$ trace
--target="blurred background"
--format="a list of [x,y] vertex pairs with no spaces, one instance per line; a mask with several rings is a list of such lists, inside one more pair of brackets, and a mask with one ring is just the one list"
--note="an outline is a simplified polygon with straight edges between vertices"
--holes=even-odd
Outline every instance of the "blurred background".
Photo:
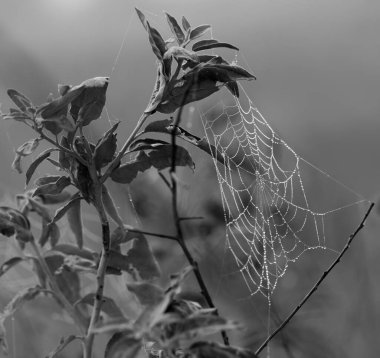
[[[146,34],[134,11],[135,6],[141,9],[166,38],[170,36],[163,10],[178,18],[184,14],[192,25],[211,24],[213,37],[240,47],[238,63],[255,74],[258,80],[245,86],[247,93],[273,128],[298,154],[367,199],[378,201],[380,189],[379,138],[380,90],[380,3],[372,0],[321,0],[317,2],[301,0],[241,0],[233,2],[221,0],[198,1],[166,0],[159,1],[43,0],[2,0],[0,16],[0,95],[1,111],[6,112],[11,104],[6,94],[7,88],[14,88],[25,94],[37,104],[44,103],[50,92],[57,96],[57,83],[77,84],[88,78],[111,75],[107,98],[106,112],[89,133],[94,139],[117,118],[121,120],[119,141],[127,136],[149,100],[156,73],[155,57],[151,51]],[[377,208],[346,257],[272,347],[272,357],[375,357],[380,355],[378,339],[380,332],[379,244],[378,235],[380,227]],[[183,209],[189,215],[204,214],[206,222],[185,226],[189,240],[224,313],[231,318],[243,321],[247,329],[234,335],[234,343],[257,348],[268,332],[266,299],[249,298],[242,285],[232,298],[227,279],[214,268],[223,256],[223,245],[211,245],[212,240],[224,241],[223,219],[212,161],[194,153],[194,160],[199,162],[195,178],[184,170],[185,189],[182,198]],[[119,199],[118,203],[127,222],[133,225],[170,233],[170,212],[163,212],[162,207],[169,202],[165,188],[153,172],[126,188],[110,187]],[[13,357],[41,357],[54,347],[61,334],[70,333],[69,324],[54,324],[54,330],[46,325],[46,317],[53,321],[55,307],[46,308],[43,302],[38,300],[16,315],[12,323],[16,352]],[[291,267],[273,301],[270,331],[296,305],[334,256],[313,252]],[[24,176],[10,170],[15,149],[32,135],[18,123],[2,121],[0,125],[0,197],[7,202],[24,188]],[[361,207],[334,219],[330,224],[329,239],[333,247],[342,247],[346,237],[359,222],[364,211]],[[18,289],[28,284],[28,270],[21,270],[0,278],[1,303],[5,304]],[[359,200],[357,196],[347,191],[326,191],[331,182],[324,178],[309,190],[313,202],[322,201],[321,193],[329,197],[336,195],[336,206]],[[177,247],[158,245],[156,252],[167,273],[180,267],[183,259]],[[0,263],[13,249],[4,240],[0,240]],[[90,245],[96,246],[96,229],[86,231]],[[194,131],[201,135],[202,127],[193,119]],[[85,221],[90,226],[95,217],[90,211]],[[40,173],[48,169],[41,166]]]

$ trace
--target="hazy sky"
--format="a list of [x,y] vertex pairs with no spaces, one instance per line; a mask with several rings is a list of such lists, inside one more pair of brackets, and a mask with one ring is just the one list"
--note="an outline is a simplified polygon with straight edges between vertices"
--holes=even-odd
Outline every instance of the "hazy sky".
[[[378,35],[380,31],[380,2],[368,0],[270,0],[225,1],[221,0],[204,1],[46,0],[2,0],[0,16],[0,43],[1,53],[0,76],[1,101],[5,110],[9,104],[4,92],[5,88],[17,87],[37,102],[43,102],[48,92],[55,92],[57,83],[78,83],[87,78],[110,73],[125,33],[125,43],[113,73],[108,94],[108,108],[112,116],[133,124],[150,95],[155,75],[155,59],[150,49],[146,35],[133,10],[135,5],[145,12],[152,24],[169,36],[162,9],[176,16],[185,15],[192,24],[212,23],[214,38],[233,43],[241,49],[240,64],[251,69],[258,79],[247,87],[249,95],[270,123],[299,154],[366,196],[371,196],[379,191],[380,166],[378,162],[380,123],[379,119],[380,107],[380,41]],[[2,131],[1,143],[4,159],[9,162],[14,154],[5,144],[10,139],[13,145],[19,140],[19,127],[7,123]],[[10,179],[1,174],[1,181],[9,183]]]

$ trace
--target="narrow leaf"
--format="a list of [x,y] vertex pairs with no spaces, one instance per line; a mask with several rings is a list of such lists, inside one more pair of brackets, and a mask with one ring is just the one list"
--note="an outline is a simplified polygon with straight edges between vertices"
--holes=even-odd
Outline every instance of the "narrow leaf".
[[44,160],[50,156],[51,152],[55,151],[57,149],[49,148],[38,155],[38,157],[33,161],[29,167],[26,172],[26,185],[28,185],[34,173],[37,168]]
[[136,11],[141,22],[146,30],[147,30],[147,21],[145,16],[139,9],[135,8]]
[[211,26],[209,25],[202,25],[198,26],[192,30],[191,29],[190,36],[190,40],[194,40],[194,39],[199,37],[203,35],[207,30],[211,28]]
[[174,17],[169,14],[165,12],[169,26],[171,30],[171,31],[176,38],[179,45],[181,45],[183,42],[185,38],[185,36],[177,21]]
[[4,262],[0,267],[0,277],[3,275],[9,270],[16,265],[24,260],[23,258],[19,257],[14,257]]
[[208,49],[217,48],[226,48],[233,49],[238,51],[239,49],[235,46],[232,45],[228,43],[223,42],[219,42],[216,40],[204,40],[197,42],[192,46],[192,50],[195,51],[200,51]]
[[191,27],[190,24],[187,19],[183,16],[182,19],[182,25],[185,31],[187,32],[189,31]]
[[47,184],[54,183],[58,182],[56,181],[62,176],[58,175],[46,175],[44,176],[39,178],[35,180],[34,184],[37,186],[41,186]]
[[53,250],[56,251],[60,252],[66,255],[78,256],[79,257],[89,260],[93,260],[97,257],[96,253],[88,249],[84,248],[79,248],[76,246],[69,244],[59,244],[54,247]]
[[188,350],[191,355],[195,357],[210,358],[257,358],[259,357],[249,350],[231,346],[227,346],[214,342],[198,341],[190,346]]

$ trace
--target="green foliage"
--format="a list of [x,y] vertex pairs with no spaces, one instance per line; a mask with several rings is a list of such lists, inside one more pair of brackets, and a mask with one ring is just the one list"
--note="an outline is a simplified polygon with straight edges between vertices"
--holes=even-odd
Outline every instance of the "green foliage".
[[[170,285],[165,289],[157,284],[162,272],[147,239],[151,236],[166,236],[152,233],[148,235],[124,224],[105,183],[109,177],[119,184],[128,184],[149,169],[163,172],[168,170],[171,175],[170,189],[174,198],[176,194],[175,168],[179,166],[195,169],[195,165],[189,152],[174,141],[178,138],[209,154],[217,153],[216,148],[208,145],[205,139],[196,137],[179,126],[180,115],[176,124],[172,120],[154,121],[142,128],[146,118],[156,112],[171,113],[187,104],[207,97],[225,87],[238,97],[237,80],[254,80],[254,76],[241,67],[230,64],[219,56],[201,54],[197,52],[221,47],[237,50],[235,46],[215,40],[202,40],[192,44],[192,50],[185,48],[189,43],[207,33],[211,25],[191,26],[184,16],[180,25],[174,17],[166,13],[166,17],[176,44],[170,46],[171,40],[164,40],[158,31],[150,25],[142,12],[136,9],[158,62],[157,77],[152,96],[141,120],[122,147],[118,150],[117,123],[104,133],[94,145],[83,133],[83,128],[99,118],[105,105],[109,77],[97,77],[88,79],[77,85],[58,85],[58,97],[36,106],[24,95],[13,89],[8,90],[8,95],[17,107],[2,115],[3,119],[21,122],[33,131],[34,137],[18,148],[12,167],[22,173],[21,160],[35,153],[41,140],[52,146],[39,153],[31,162],[26,172],[26,186],[30,185],[37,168],[44,162],[49,162],[59,173],[46,175],[36,178],[33,188],[17,196],[16,208],[0,206],[0,232],[3,236],[15,239],[23,251],[23,255],[9,258],[0,265],[0,277],[19,264],[31,265],[39,284],[18,293],[0,314],[0,345],[6,353],[7,347],[4,321],[25,303],[43,293],[55,300],[71,317],[78,333],[61,339],[58,345],[47,357],[54,357],[74,340],[79,339],[83,344],[85,358],[91,358],[94,335],[108,333],[112,334],[105,348],[104,358],[133,357],[144,347],[149,357],[254,357],[253,353],[241,349],[204,341],[206,336],[218,333],[237,328],[236,323],[219,316],[211,300],[207,301],[211,308],[203,308],[197,303],[179,298],[183,281],[194,268],[203,292],[207,290],[194,260],[187,254],[191,267],[172,277]],[[135,297],[141,309],[134,321],[126,317],[116,299],[105,294],[104,287],[108,275],[122,275],[127,280],[126,287]],[[97,211],[102,229],[98,250],[94,252],[88,248],[82,222],[83,199]],[[71,244],[60,232],[58,225],[63,219],[67,222],[75,244]],[[96,292],[87,292],[83,286],[83,279],[96,281]],[[148,137],[150,133],[170,135],[171,142]],[[29,216],[37,217],[41,224],[40,231],[30,226]],[[185,242],[179,231],[177,237],[167,237],[178,242],[187,253]],[[118,225],[111,230],[110,218]],[[180,221],[175,217],[177,227]]]

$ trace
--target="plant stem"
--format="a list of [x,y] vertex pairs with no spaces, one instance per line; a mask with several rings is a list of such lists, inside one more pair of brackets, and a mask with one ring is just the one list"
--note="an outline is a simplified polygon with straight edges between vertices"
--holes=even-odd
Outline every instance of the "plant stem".
[[[193,268],[196,279],[201,290],[201,293],[205,299],[209,307],[214,309],[214,315],[219,316],[218,311],[215,306],[212,299],[199,268],[197,261],[194,259],[185,242],[181,226],[182,219],[179,215],[177,201],[177,186],[176,165],[176,128],[180,122],[183,106],[187,97],[193,81],[192,81],[188,87],[183,99],[183,102],[179,109],[176,119],[173,124],[173,128],[171,136],[171,141],[172,153],[170,174],[171,176],[171,184],[170,188],[172,193],[172,203],[173,213],[176,230],[177,241],[181,247],[189,263]],[[222,329],[221,333],[223,341],[226,346],[229,346],[229,339],[226,332]]]
[[45,274],[48,280],[55,297],[58,301],[65,309],[72,318],[80,331],[84,334],[86,329],[82,321],[78,316],[78,313],[72,305],[67,299],[62,292],[59,287],[44,258],[41,253],[38,247],[34,241],[30,241],[31,245],[34,251],[43,271]]
[[350,235],[344,247],[338,256],[326,271],[322,275],[319,279],[301,301],[282,323],[261,345],[256,351],[255,354],[258,355],[268,344],[272,340],[290,321],[294,316],[309,299],[312,295],[318,288],[327,276],[340,261],[349,248],[353,240],[360,231],[365,226],[365,222],[371,211],[374,206],[374,203],[371,203],[361,222],[354,232]]

